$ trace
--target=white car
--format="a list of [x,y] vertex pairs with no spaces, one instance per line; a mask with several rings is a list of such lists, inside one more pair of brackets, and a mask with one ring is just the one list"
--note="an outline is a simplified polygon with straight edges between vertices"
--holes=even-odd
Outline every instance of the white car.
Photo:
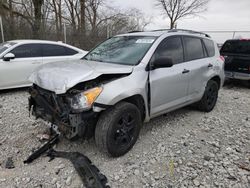
[[48,41],[40,40],[13,40],[0,44],[0,89],[6,89],[24,87],[33,85],[28,81],[28,78],[33,71],[38,67],[44,64],[57,61],[74,60],[78,60],[85,56],[88,52],[78,48],[59,42]]

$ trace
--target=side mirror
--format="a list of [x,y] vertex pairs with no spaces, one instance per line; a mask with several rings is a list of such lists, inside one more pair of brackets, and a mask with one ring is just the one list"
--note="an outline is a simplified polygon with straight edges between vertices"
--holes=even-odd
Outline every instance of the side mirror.
[[10,61],[11,59],[15,59],[15,55],[12,53],[7,53],[7,54],[3,56],[3,60],[6,61]]
[[160,57],[156,59],[155,60],[153,63],[153,69],[163,68],[172,67],[173,65],[173,60],[171,58],[165,57]]

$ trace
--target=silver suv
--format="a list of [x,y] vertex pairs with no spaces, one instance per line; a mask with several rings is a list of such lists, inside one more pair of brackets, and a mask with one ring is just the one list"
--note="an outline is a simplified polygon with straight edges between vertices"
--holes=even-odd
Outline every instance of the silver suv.
[[32,74],[29,80],[33,82],[33,86],[30,90],[29,106],[34,116],[48,121],[69,139],[80,137],[90,138],[94,135],[97,146],[102,150],[114,157],[122,156],[131,149],[137,140],[142,123],[146,122],[155,117],[185,106],[193,104],[202,111],[209,112],[213,109],[216,103],[219,89],[223,84],[224,80],[223,61],[220,56],[216,43],[206,34],[187,30],[163,30],[148,32],[134,32],[113,37],[102,43],[91,51],[81,60],[77,61],[54,63],[45,65]]

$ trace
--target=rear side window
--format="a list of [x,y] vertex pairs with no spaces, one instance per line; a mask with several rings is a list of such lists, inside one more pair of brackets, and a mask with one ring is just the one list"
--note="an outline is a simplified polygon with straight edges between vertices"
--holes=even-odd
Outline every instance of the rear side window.
[[224,45],[223,44],[221,51],[219,52],[224,53],[241,54],[246,55],[250,55],[250,40],[228,40],[230,41],[226,41]]
[[204,43],[209,57],[213,57],[215,55],[215,51],[214,42],[210,40],[206,39],[203,39],[203,41]]
[[203,58],[204,56],[204,52],[202,42],[200,38],[190,37],[184,37],[184,42],[186,50],[186,60],[189,61]]
[[74,55],[78,53],[78,51],[72,49],[67,47],[64,47],[66,51],[66,54],[69,55]]
[[158,47],[155,53],[155,58],[160,57],[167,57],[172,59],[174,64],[182,63],[184,60],[184,58],[183,53],[184,55],[183,49],[182,42],[180,37],[171,37],[173,38],[168,38],[162,41],[162,42]]
[[64,56],[73,55],[77,53],[78,53],[78,52],[74,50],[63,46],[51,44],[43,44],[43,55],[44,57],[57,56]]
[[40,44],[24,44],[22,45],[21,45],[17,47],[12,50],[11,49],[11,53],[13,53],[14,54],[16,58],[23,58],[38,57],[42,57],[42,53],[41,46]]

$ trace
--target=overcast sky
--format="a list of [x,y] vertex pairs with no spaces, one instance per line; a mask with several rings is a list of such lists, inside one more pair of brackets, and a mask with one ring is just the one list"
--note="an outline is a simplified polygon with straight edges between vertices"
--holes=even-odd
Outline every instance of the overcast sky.
[[[189,29],[201,31],[212,31],[216,30],[223,31],[228,30],[239,31],[250,31],[250,0],[210,0],[207,11],[203,13],[198,17],[179,20],[177,24],[179,28],[185,29]],[[155,7],[156,0],[113,0],[113,4],[121,9],[125,9],[130,7],[134,7],[141,10],[146,16],[153,18],[151,24],[147,26],[148,30],[165,28],[169,28],[169,22],[167,17],[164,17],[163,13],[160,9]],[[219,34],[209,33],[218,42],[223,42],[228,38],[232,38],[233,33],[227,33]],[[241,36],[250,38],[250,33],[236,33],[236,37]]]

